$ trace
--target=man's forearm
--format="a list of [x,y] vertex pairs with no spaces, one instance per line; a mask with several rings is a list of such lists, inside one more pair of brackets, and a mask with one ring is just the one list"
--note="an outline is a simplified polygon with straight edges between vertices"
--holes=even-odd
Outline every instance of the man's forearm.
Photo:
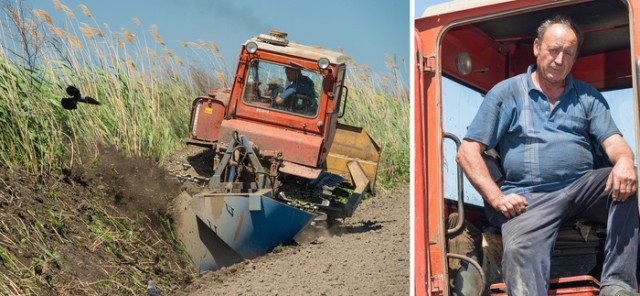
[[501,213],[508,218],[513,218],[525,212],[528,204],[525,198],[518,194],[512,193],[505,195],[491,177],[488,169],[482,157],[482,153],[486,150],[486,145],[465,139],[459,149],[456,159],[472,184],[487,202],[497,211]]
[[612,135],[603,142],[603,146],[607,155],[612,163],[614,165],[620,161],[629,161],[633,163],[634,156],[633,153],[627,144],[620,135]]
[[503,194],[498,185],[494,182],[484,161],[481,155],[486,147],[481,143],[464,140],[460,148],[456,157],[456,160],[463,170],[470,182],[486,201],[495,208],[499,200]]
[[605,191],[611,192],[611,197],[613,201],[622,202],[635,193],[637,189],[636,172],[634,166],[633,153],[627,144],[619,134],[614,134],[603,141],[602,145],[610,160],[614,165],[605,186]]

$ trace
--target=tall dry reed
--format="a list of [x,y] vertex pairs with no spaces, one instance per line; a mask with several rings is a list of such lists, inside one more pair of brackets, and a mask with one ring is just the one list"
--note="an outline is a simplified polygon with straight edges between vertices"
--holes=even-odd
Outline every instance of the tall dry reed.
[[[182,145],[182,138],[187,134],[190,101],[205,90],[204,85],[195,83],[193,73],[197,72],[199,79],[205,79],[207,88],[226,85],[224,73],[222,58],[214,49],[192,48],[202,56],[210,59],[200,59],[201,67],[188,65],[167,46],[155,29],[148,30],[149,38],[143,29],[139,35],[123,27],[116,31],[107,24],[98,24],[86,5],[79,5],[82,15],[56,0],[56,7],[67,16],[58,26],[47,11],[37,9],[29,13],[18,13],[15,9],[7,8],[15,14],[15,22],[0,21],[0,116],[0,166],[26,166],[30,171],[39,172],[64,167],[73,161],[71,151],[81,146],[95,147],[99,143],[111,143],[130,155],[148,156],[160,161]],[[60,107],[60,99],[68,96],[65,92],[66,85],[75,85],[83,94],[91,96],[102,102],[101,106],[80,105],[78,109],[70,112]],[[21,35],[34,36],[31,43],[21,43]],[[196,71],[201,68],[208,68],[210,72]],[[33,54],[35,48],[39,49],[37,55]]]
[[380,163],[378,176],[379,184],[386,188],[408,183],[410,170],[410,162],[409,158],[410,150],[409,122],[410,102],[408,88],[405,79],[400,74],[399,68],[403,61],[398,61],[387,55],[387,73],[376,73],[367,65],[359,65],[348,57],[350,66],[346,81],[349,88],[349,94],[347,110],[343,119],[345,123],[364,127],[378,143],[382,149],[382,157]]

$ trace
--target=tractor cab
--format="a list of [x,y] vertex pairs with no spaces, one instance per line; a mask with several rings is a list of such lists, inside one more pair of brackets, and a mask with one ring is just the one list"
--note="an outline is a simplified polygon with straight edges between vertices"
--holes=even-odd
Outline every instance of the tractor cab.
[[[317,167],[325,163],[338,128],[338,119],[344,111],[340,112],[341,102],[346,102],[347,92],[344,83],[346,68],[346,60],[343,54],[317,47],[301,45],[286,39],[287,33],[272,30],[267,34],[261,34],[246,41],[241,51],[232,90],[220,90],[195,100],[193,106],[190,142],[208,145],[210,143],[230,143],[234,132],[245,135],[261,149],[281,152],[285,161],[309,167]],[[208,105],[204,108],[198,108],[204,104]],[[207,122],[205,126],[198,122]]]
[[[584,43],[571,72],[574,78],[589,83],[600,91],[608,101],[614,121],[633,150],[637,152],[638,110],[638,74],[640,46],[640,1],[633,0],[597,1],[491,1],[480,0],[476,1],[453,1],[429,7],[415,23],[416,64],[415,73],[415,152],[415,295],[451,295],[456,289],[449,283],[457,282],[452,267],[463,262],[481,270],[482,284],[476,295],[504,295],[501,271],[501,245],[499,229],[491,228],[483,213],[483,199],[470,184],[456,165],[455,156],[457,148],[485,95],[498,82],[525,72],[528,66],[535,63],[533,48],[537,28],[543,20],[561,14],[571,17],[584,32]],[[550,295],[597,295],[599,288],[599,272],[602,266],[602,228],[585,221],[573,221],[561,230],[552,255]],[[474,260],[453,252],[449,240],[461,232],[463,220],[472,225],[482,233],[481,255]],[[447,224],[454,213],[461,217],[456,224]]]

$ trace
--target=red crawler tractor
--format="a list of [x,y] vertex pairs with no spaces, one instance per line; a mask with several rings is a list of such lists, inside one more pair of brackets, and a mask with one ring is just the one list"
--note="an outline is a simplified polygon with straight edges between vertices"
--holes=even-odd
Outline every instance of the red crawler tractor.
[[194,196],[183,194],[176,201],[181,212],[176,231],[200,270],[215,269],[245,258],[253,258],[271,250],[278,245],[290,243],[296,234],[312,220],[318,217],[351,217],[366,192],[372,190],[375,184],[380,148],[362,128],[344,125],[337,122],[346,110],[348,90],[344,83],[347,69],[346,60],[341,53],[291,42],[283,32],[272,31],[250,39],[243,44],[232,88],[215,90],[194,100],[188,143],[211,148],[215,171],[209,181],[207,190]]

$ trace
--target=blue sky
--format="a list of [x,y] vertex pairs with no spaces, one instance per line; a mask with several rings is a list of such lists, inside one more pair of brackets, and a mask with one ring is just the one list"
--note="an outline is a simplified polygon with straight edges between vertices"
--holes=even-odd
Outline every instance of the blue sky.
[[446,2],[448,1],[446,0],[416,0],[414,3],[415,6],[414,11],[414,18],[419,18],[427,7],[430,6],[441,3]]
[[[359,64],[367,64],[376,72],[385,72],[386,53],[400,61],[401,57],[405,60],[399,66],[405,81],[409,81],[409,46],[411,22],[409,1],[400,1],[388,0],[372,2],[364,0],[352,0],[346,1],[336,0],[314,1],[275,0],[267,1],[235,0],[111,0],[107,1],[87,0],[59,0],[74,11],[80,21],[93,25],[91,21],[83,15],[78,5],[83,4],[87,6],[98,24],[106,23],[115,31],[122,27],[134,32],[137,28],[131,18],[137,17],[146,31],[152,25],[157,25],[157,31],[170,49],[174,50],[186,61],[188,57],[180,53],[181,47],[177,41],[196,41],[200,39],[216,43],[227,63],[234,71],[241,44],[251,37],[275,29],[289,33],[289,39],[301,44],[316,45],[335,50],[340,47]],[[34,9],[43,9],[51,15],[57,26],[61,26],[65,16],[55,9],[53,2],[49,0],[28,0],[24,3]]]

